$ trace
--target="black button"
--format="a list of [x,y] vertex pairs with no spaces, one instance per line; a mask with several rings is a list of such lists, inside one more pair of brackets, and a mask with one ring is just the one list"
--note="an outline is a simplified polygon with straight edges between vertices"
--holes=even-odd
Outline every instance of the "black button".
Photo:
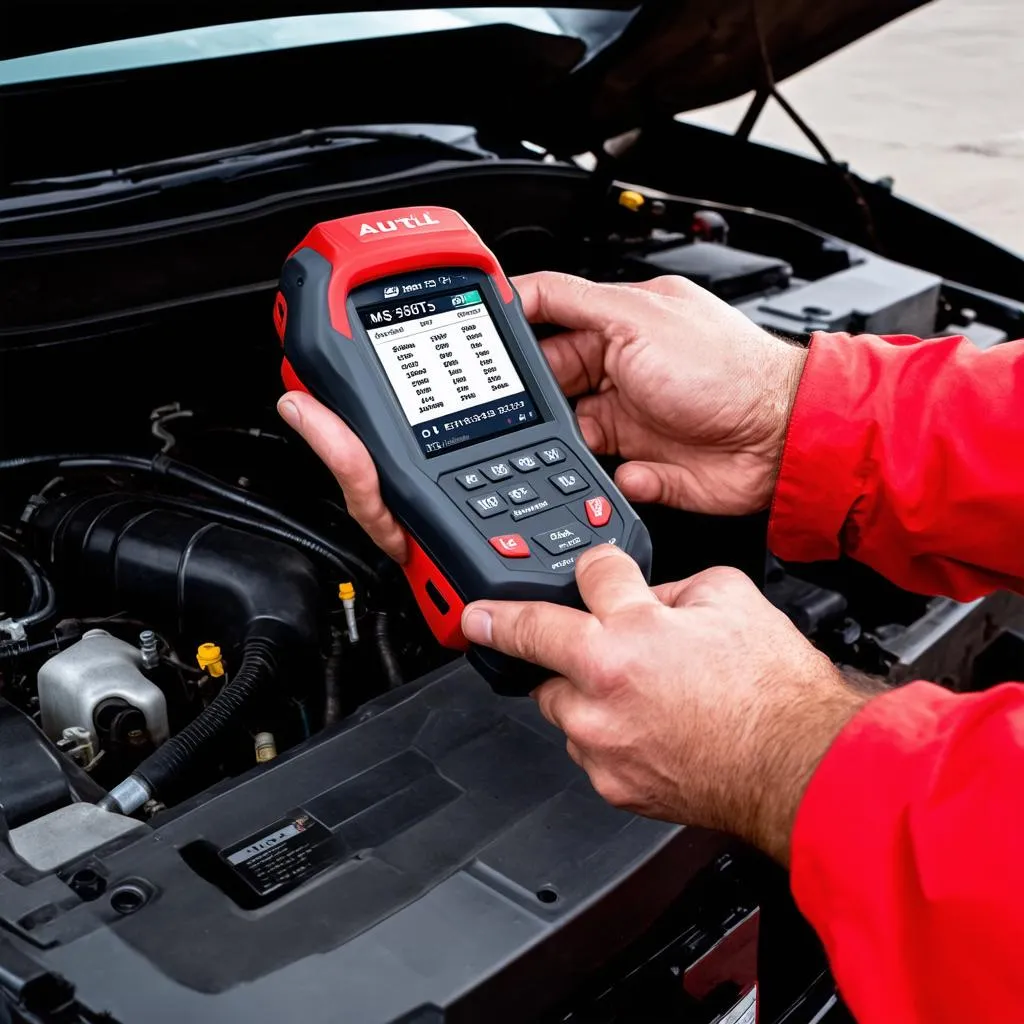
[[552,555],[558,555],[576,548],[587,546],[591,542],[592,536],[589,531],[577,525],[566,525],[555,529],[544,531],[533,536],[533,540]]
[[492,481],[501,481],[512,476],[512,471],[507,462],[499,461],[480,467],[485,476]]
[[566,456],[563,448],[559,446],[550,446],[540,449],[536,453],[543,462],[548,465],[553,465],[565,461]]
[[562,473],[549,477],[550,481],[564,494],[571,494],[588,488],[589,484],[579,473],[571,470],[567,470]]
[[510,461],[520,472],[527,473],[531,472],[540,468],[541,464],[536,457],[528,453],[513,455]]
[[515,521],[519,521],[549,509],[551,502],[547,499],[540,499],[529,504],[516,507],[511,510],[511,518]]
[[507,504],[501,496],[496,492],[492,492],[472,499],[467,502],[477,513],[480,517],[487,518],[499,514],[507,507]]
[[506,493],[509,499],[515,504],[519,505],[537,498],[537,493],[532,487],[525,485],[521,485],[508,490]]
[[470,470],[456,474],[456,478],[462,487],[467,490],[473,490],[485,485],[486,481],[482,473],[476,470]]

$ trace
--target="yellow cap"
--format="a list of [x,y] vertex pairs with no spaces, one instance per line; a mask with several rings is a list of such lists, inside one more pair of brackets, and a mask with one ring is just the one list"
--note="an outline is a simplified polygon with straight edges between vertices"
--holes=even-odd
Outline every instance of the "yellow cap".
[[197,648],[196,657],[198,665],[212,677],[220,677],[224,675],[225,670],[222,659],[222,653],[220,647],[214,643],[203,643]]
[[354,585],[350,582],[343,582],[339,584],[338,593],[339,599],[343,601],[348,600],[353,600],[355,597],[355,590]]
[[642,194],[633,190],[623,190],[618,197],[618,204],[631,211],[636,212],[645,204],[646,200]]

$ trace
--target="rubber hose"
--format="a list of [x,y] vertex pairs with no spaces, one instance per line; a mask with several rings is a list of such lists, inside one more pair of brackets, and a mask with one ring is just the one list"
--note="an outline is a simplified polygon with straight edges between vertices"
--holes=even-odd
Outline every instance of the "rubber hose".
[[160,454],[150,459],[124,455],[51,454],[0,460],[0,472],[51,465],[58,470],[105,469],[121,469],[168,477],[220,498],[227,502],[255,512],[301,538],[295,543],[315,546],[334,555],[343,573],[351,575],[353,570],[368,580],[378,582],[380,577],[367,562],[350,552],[340,555],[329,540],[290,516],[244,492],[231,487],[211,476]]
[[341,574],[349,574],[355,557],[333,545],[329,547],[312,539],[307,535],[255,517],[185,499],[161,495],[151,495],[154,503],[191,512],[230,525],[235,525],[277,539],[283,540],[328,563]]
[[341,630],[332,627],[330,650],[325,664],[324,675],[325,702],[324,707],[324,724],[328,725],[337,722],[341,717],[341,672],[343,657],[343,636]]
[[[54,589],[42,568],[32,559],[14,546],[0,546],[0,552],[19,565],[25,575],[30,587],[30,596],[27,612],[14,620],[23,627],[34,626],[52,616],[56,607],[56,597]],[[6,536],[0,536],[0,540],[10,542]]]
[[404,685],[405,679],[392,643],[390,632],[390,620],[387,612],[381,611],[376,613],[374,624],[374,634],[382,668],[390,690]]
[[173,791],[174,785],[199,761],[215,752],[223,735],[237,723],[247,707],[275,676],[277,668],[275,647],[269,640],[254,638],[245,642],[240,667],[211,703],[194,719],[151,754],[131,774],[144,782],[153,797],[161,797]]

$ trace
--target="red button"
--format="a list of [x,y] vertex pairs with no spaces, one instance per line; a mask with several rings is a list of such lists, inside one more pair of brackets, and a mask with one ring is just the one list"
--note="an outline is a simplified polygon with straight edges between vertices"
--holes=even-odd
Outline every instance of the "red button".
[[488,540],[491,545],[498,553],[507,558],[522,558],[529,557],[530,553],[527,543],[520,534],[511,534],[492,537]]
[[612,508],[610,501],[605,496],[598,496],[585,500],[585,505],[587,517],[590,524],[595,527],[601,527],[607,524],[611,518]]

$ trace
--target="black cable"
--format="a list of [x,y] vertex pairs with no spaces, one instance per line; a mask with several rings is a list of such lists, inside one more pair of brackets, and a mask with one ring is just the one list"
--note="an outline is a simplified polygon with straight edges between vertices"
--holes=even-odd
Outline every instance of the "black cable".
[[327,562],[342,575],[350,573],[350,568],[358,566],[361,560],[347,551],[313,540],[307,535],[258,518],[204,504],[196,501],[159,494],[147,495],[161,505],[194,513],[231,525],[235,525],[267,536],[286,541]]
[[324,724],[328,725],[337,722],[341,717],[342,696],[341,681],[341,672],[344,649],[342,631],[332,626],[330,632],[331,638],[330,649],[324,666]]
[[383,610],[376,613],[374,624],[374,634],[382,668],[388,683],[388,689],[394,689],[404,684],[404,676],[391,639],[390,630],[390,621],[388,613]]
[[172,795],[175,786],[199,763],[216,752],[225,733],[238,722],[249,705],[269,684],[277,673],[277,660],[274,645],[266,639],[255,637],[246,641],[240,666],[214,699],[189,723],[145,759],[132,773],[133,777],[143,782],[152,797],[161,798]]
[[52,616],[56,608],[56,594],[48,577],[40,565],[23,551],[14,539],[5,533],[0,532],[0,552],[18,565],[21,569],[29,585],[30,591],[28,606],[25,613],[17,617],[11,616],[21,627],[25,628],[37,625]]

